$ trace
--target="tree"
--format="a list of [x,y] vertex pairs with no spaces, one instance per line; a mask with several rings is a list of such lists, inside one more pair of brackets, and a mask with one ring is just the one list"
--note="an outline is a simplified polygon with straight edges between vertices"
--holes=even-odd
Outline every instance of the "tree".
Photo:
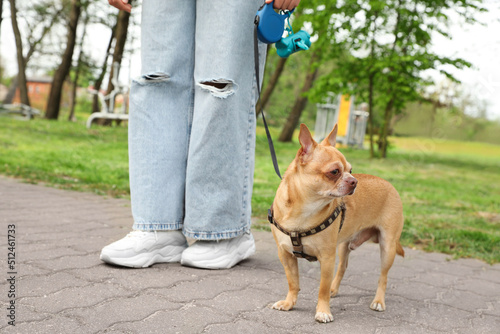
[[[115,88],[112,79],[115,74],[115,69],[120,70],[123,56],[125,50],[125,46],[127,39],[129,25],[130,19],[130,13],[125,11],[119,11],[117,18],[116,25],[113,32],[114,37],[115,41],[112,60],[112,64],[118,64],[118,67],[112,66],[109,74],[108,85],[106,92],[106,95],[110,94]],[[98,124],[105,125],[110,125],[112,120],[102,119],[98,121]],[[132,0],[128,2],[132,5]]]
[[89,21],[90,17],[87,12],[88,7],[85,7],[83,25],[83,29],[79,44],[79,52],[77,60],[77,64],[74,71],[74,78],[72,87],[70,112],[68,118],[69,122],[75,120],[74,116],[76,103],[76,98],[79,78],[80,74],[83,64],[84,54],[83,49],[83,45],[85,40],[87,28]]
[[82,7],[82,0],[71,0],[71,8],[69,16],[66,47],[59,66],[54,74],[51,88],[47,104],[45,117],[48,119],[52,119],[57,120],[59,115],[62,92],[64,82],[71,68],[73,54],[76,42],[77,27]]
[[[112,64],[117,63],[120,68],[125,48],[130,18],[130,13],[123,10],[119,12],[117,19],[115,38],[115,44],[113,54]],[[106,94],[108,94],[115,88],[112,82],[112,78],[114,73],[114,68],[112,65],[109,77],[108,86]],[[132,5],[132,0],[128,2]]]
[[[27,47],[27,52],[24,58],[24,63],[25,71],[29,66],[29,62],[34,54],[42,49],[42,43],[49,34],[54,26],[58,23],[62,13],[64,12],[65,8],[64,6],[57,7],[51,1],[38,4],[30,4],[30,7],[18,9],[18,11],[22,11],[23,13],[24,22],[27,28],[27,36],[23,39]],[[16,75],[3,102],[6,103],[11,103],[18,87],[18,75]]]
[[20,91],[21,104],[22,103],[29,106],[30,104],[28,95],[26,74],[25,72],[26,68],[23,53],[22,39],[17,20],[17,11],[16,4],[15,0],[9,0],[11,11],[11,20],[14,34],[15,38],[17,57],[18,67],[18,72],[17,81]]
[[[3,19],[3,0],[0,0],[0,28],[1,28],[1,24]],[[0,30],[0,37],[1,35],[1,29]]]
[[[116,23],[112,29],[112,33],[108,43],[104,60],[101,66],[101,70],[99,75],[95,81],[93,87],[94,85],[94,90],[99,91],[100,91],[102,83],[104,79],[107,72],[108,62],[110,51],[111,48],[115,37],[116,25]],[[93,100],[92,107],[92,111],[93,113],[98,112],[100,111],[99,104],[99,99],[98,95],[94,95]]]
[[318,67],[316,63],[318,57],[317,57],[316,53],[312,53],[310,59],[306,77],[299,95],[297,97],[285,124],[280,135],[278,140],[282,142],[288,142],[292,140],[294,131],[298,124],[302,113],[308,101],[307,95],[306,94],[311,88],[318,72]]
[[[425,79],[422,74],[425,70],[439,68],[443,65],[449,65],[459,68],[470,66],[467,61],[457,58],[440,57],[430,51],[432,36],[436,33],[449,37],[445,29],[448,20],[447,11],[459,12],[466,22],[474,22],[474,13],[481,10],[479,0],[414,0],[410,2],[401,0],[344,0],[341,5],[338,1],[326,6],[325,10],[331,9],[332,14],[329,18],[328,43],[332,46],[322,50],[326,56],[335,58],[339,64],[333,71],[319,79],[315,91],[316,96],[325,91],[356,94],[358,101],[369,101],[371,150],[374,155],[373,143],[375,114],[380,114],[381,123],[379,127],[378,139],[379,155],[386,158],[388,146],[388,136],[393,115],[399,113],[408,102],[422,99],[421,92],[423,87],[432,83],[429,79]],[[441,68],[441,72],[451,79],[457,80],[448,72]]]

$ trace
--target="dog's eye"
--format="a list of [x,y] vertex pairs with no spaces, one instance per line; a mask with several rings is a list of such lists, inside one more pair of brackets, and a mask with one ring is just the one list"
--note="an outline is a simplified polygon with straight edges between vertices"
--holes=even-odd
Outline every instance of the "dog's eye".
[[330,172],[332,175],[337,175],[339,173],[339,169],[336,169]]
[[352,174],[352,167],[349,173]]

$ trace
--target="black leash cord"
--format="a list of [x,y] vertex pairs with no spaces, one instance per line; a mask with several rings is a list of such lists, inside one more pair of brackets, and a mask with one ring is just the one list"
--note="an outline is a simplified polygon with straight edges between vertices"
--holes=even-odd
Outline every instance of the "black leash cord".
[[[258,94],[258,100],[260,101],[261,94],[260,87],[260,81],[259,77],[260,73],[259,66],[259,55],[258,44],[257,29],[260,19],[257,15],[254,22],[254,53],[255,69],[256,79]],[[279,178],[282,179],[279,168],[275,151],[273,143],[265,117],[263,107],[261,104],[261,111],[262,117],[266,132],[269,148],[275,171]]]

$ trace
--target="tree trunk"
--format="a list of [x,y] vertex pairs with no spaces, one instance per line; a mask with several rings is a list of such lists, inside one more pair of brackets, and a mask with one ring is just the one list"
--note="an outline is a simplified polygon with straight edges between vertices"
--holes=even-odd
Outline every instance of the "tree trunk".
[[374,113],[373,106],[373,97],[374,83],[374,79],[375,73],[370,73],[369,78],[369,97],[368,101],[369,125],[370,150],[370,158],[374,158],[374,120],[373,111]]
[[20,98],[22,103],[26,105],[30,105],[28,94],[27,85],[27,81],[25,71],[25,63],[22,48],[22,43],[21,34],[19,30],[17,19],[17,10],[15,0],[9,0],[11,9],[11,20],[15,39],[17,55],[18,67],[18,72],[17,81],[20,92]]
[[432,103],[432,109],[430,122],[429,137],[431,138],[433,137],[434,129],[434,125],[437,112],[438,105],[438,101]]
[[[100,89],[106,73],[107,71],[109,54],[113,41],[115,37],[116,27],[116,23],[115,25],[112,29],[112,33],[106,50],[106,55],[103,63],[101,67],[101,72],[94,84],[94,90],[99,91]],[[92,113],[99,112],[100,110],[99,103],[99,99],[98,95],[94,95],[93,100],[92,109]]]
[[1,25],[3,18],[3,14],[2,16],[3,10],[3,0],[0,0],[0,37],[1,35]]
[[[118,72],[120,70],[126,43],[130,16],[130,13],[124,11],[120,11],[117,18],[116,33],[114,50],[113,55],[112,64],[109,76],[108,85],[106,92],[106,95],[110,94],[113,89],[115,88],[112,79],[115,74],[115,68],[114,64],[118,62]],[[102,125],[109,125],[113,122],[108,119],[101,119],[96,122]],[[114,101],[108,101],[111,105],[115,105]],[[110,112],[114,112],[111,109]],[[128,2],[131,3],[132,0]]]
[[299,95],[297,97],[287,120],[280,135],[278,140],[282,142],[289,142],[292,140],[294,131],[298,124],[300,119],[300,117],[307,104],[308,99],[305,95],[311,88],[316,77],[318,71],[318,67],[314,66],[317,58],[316,54],[313,54],[311,57],[307,74],[302,88]]
[[76,41],[76,33],[82,5],[82,0],[72,0],[72,4],[69,19],[68,31],[66,48],[62,57],[61,63],[55,72],[47,104],[45,117],[48,119],[52,119],[57,120],[59,115],[61,101],[64,82],[70,70],[72,62],[72,58]]
[[88,13],[85,13],[85,16],[82,35],[80,39],[79,46],[79,53],[77,63],[75,70],[75,75],[72,88],[70,112],[68,118],[69,121],[75,121],[75,110],[78,84],[79,76],[82,64],[83,52],[83,45],[86,35],[87,26],[89,21],[89,17]]
[[[118,15],[117,22],[115,42],[112,64],[118,63],[120,68],[124,52],[128,29],[130,13],[124,11],[120,11]],[[106,94],[109,94],[114,88],[112,80],[114,73],[114,67],[112,66],[110,72]]]
[[390,131],[390,127],[392,115],[393,108],[394,98],[391,98],[391,99],[386,106],[384,116],[384,122],[381,128],[379,137],[381,157],[386,159],[387,155],[388,141],[388,136]]
[[260,112],[266,105],[276,86],[285,66],[285,64],[288,58],[282,58],[280,57],[278,61],[277,66],[270,79],[266,86],[266,88],[256,106],[256,116],[260,115]]

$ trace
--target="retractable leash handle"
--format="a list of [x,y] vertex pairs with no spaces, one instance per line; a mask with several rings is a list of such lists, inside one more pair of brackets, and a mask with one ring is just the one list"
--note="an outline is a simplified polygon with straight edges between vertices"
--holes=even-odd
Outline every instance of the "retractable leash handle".
[[290,17],[294,10],[290,11],[283,11],[279,13],[275,12],[273,7],[274,1],[270,3],[262,5],[257,12],[256,16],[256,20],[258,36],[259,40],[264,43],[269,44],[275,43],[279,41],[282,37],[284,30],[285,20]]
[[[311,45],[310,36],[306,31],[302,30],[295,34],[294,33],[290,23],[289,19],[294,10],[288,11],[280,11],[280,13],[275,12],[273,7],[274,1],[270,3],[262,5],[257,12],[255,23],[257,26],[257,34],[260,41],[267,44],[276,43],[277,54],[282,58],[286,58],[296,52],[303,50],[308,50]],[[285,30],[285,21],[289,24],[286,29],[288,33],[288,37],[282,37]]]

